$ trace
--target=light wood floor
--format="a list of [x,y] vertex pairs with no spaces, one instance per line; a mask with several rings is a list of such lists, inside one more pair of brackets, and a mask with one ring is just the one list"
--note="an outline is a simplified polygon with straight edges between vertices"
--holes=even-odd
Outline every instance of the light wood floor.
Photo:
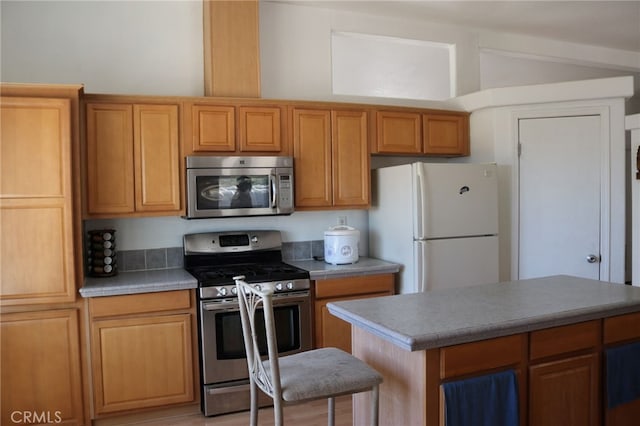
[[[138,423],[141,426],[249,426],[249,411],[211,417],[205,417],[201,415],[191,415]],[[298,426],[327,426],[327,400],[319,400],[307,403],[283,407],[285,425]],[[352,426],[352,397],[348,395],[336,398],[336,426]],[[260,426],[274,426],[273,408],[264,408],[259,410],[258,422]]]

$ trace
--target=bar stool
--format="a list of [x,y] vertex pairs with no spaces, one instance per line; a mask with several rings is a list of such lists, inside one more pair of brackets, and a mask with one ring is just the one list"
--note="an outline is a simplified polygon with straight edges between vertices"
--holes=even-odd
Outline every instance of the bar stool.
[[[362,361],[348,353],[336,348],[321,348],[282,357],[278,357],[272,301],[274,287],[263,285],[260,291],[245,283],[243,275],[234,277],[236,284],[250,379],[251,401],[250,426],[257,426],[258,412],[257,396],[258,388],[273,399],[274,407],[275,426],[283,425],[282,406],[320,399],[328,398],[328,425],[333,426],[335,422],[335,397],[344,395],[370,391],[372,400],[371,422],[373,426],[378,425],[378,389],[383,377],[379,373]],[[267,343],[268,358],[263,361],[259,354],[256,311],[261,308],[264,313],[264,327]]]

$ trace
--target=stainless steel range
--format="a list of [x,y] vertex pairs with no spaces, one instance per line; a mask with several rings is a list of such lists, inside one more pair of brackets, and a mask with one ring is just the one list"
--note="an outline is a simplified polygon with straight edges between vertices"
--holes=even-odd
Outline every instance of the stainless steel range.
[[[249,409],[250,403],[248,374],[234,276],[243,275],[246,281],[258,287],[271,282],[276,290],[273,299],[278,346],[281,355],[287,355],[311,349],[312,343],[310,285],[308,272],[282,262],[280,231],[262,231],[214,232],[184,235],[184,268],[198,279],[197,297],[199,322],[199,348],[201,372],[202,410],[205,416],[214,415]],[[261,352],[266,356],[266,339],[263,335]],[[268,405],[271,400],[262,394],[262,405]]]

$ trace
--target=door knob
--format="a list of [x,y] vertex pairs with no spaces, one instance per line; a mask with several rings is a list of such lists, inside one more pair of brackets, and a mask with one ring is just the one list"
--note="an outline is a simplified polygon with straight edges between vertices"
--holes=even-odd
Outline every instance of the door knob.
[[586,259],[588,263],[595,263],[600,261],[599,256],[592,254],[586,256]]

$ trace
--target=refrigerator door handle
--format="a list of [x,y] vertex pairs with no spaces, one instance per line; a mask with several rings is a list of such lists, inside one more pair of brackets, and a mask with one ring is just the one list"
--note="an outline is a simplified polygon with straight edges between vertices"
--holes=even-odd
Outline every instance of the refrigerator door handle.
[[414,278],[416,285],[416,292],[424,292],[428,289],[427,276],[424,269],[428,267],[425,257],[426,241],[417,241],[414,245],[415,249],[414,250]]
[[415,206],[417,207],[417,211],[414,215],[414,236],[422,239],[425,235],[425,231],[423,228],[426,211],[426,199],[425,201],[426,186],[424,168],[424,163],[420,162],[416,164],[416,174],[417,180],[415,198],[416,196],[416,201]]

